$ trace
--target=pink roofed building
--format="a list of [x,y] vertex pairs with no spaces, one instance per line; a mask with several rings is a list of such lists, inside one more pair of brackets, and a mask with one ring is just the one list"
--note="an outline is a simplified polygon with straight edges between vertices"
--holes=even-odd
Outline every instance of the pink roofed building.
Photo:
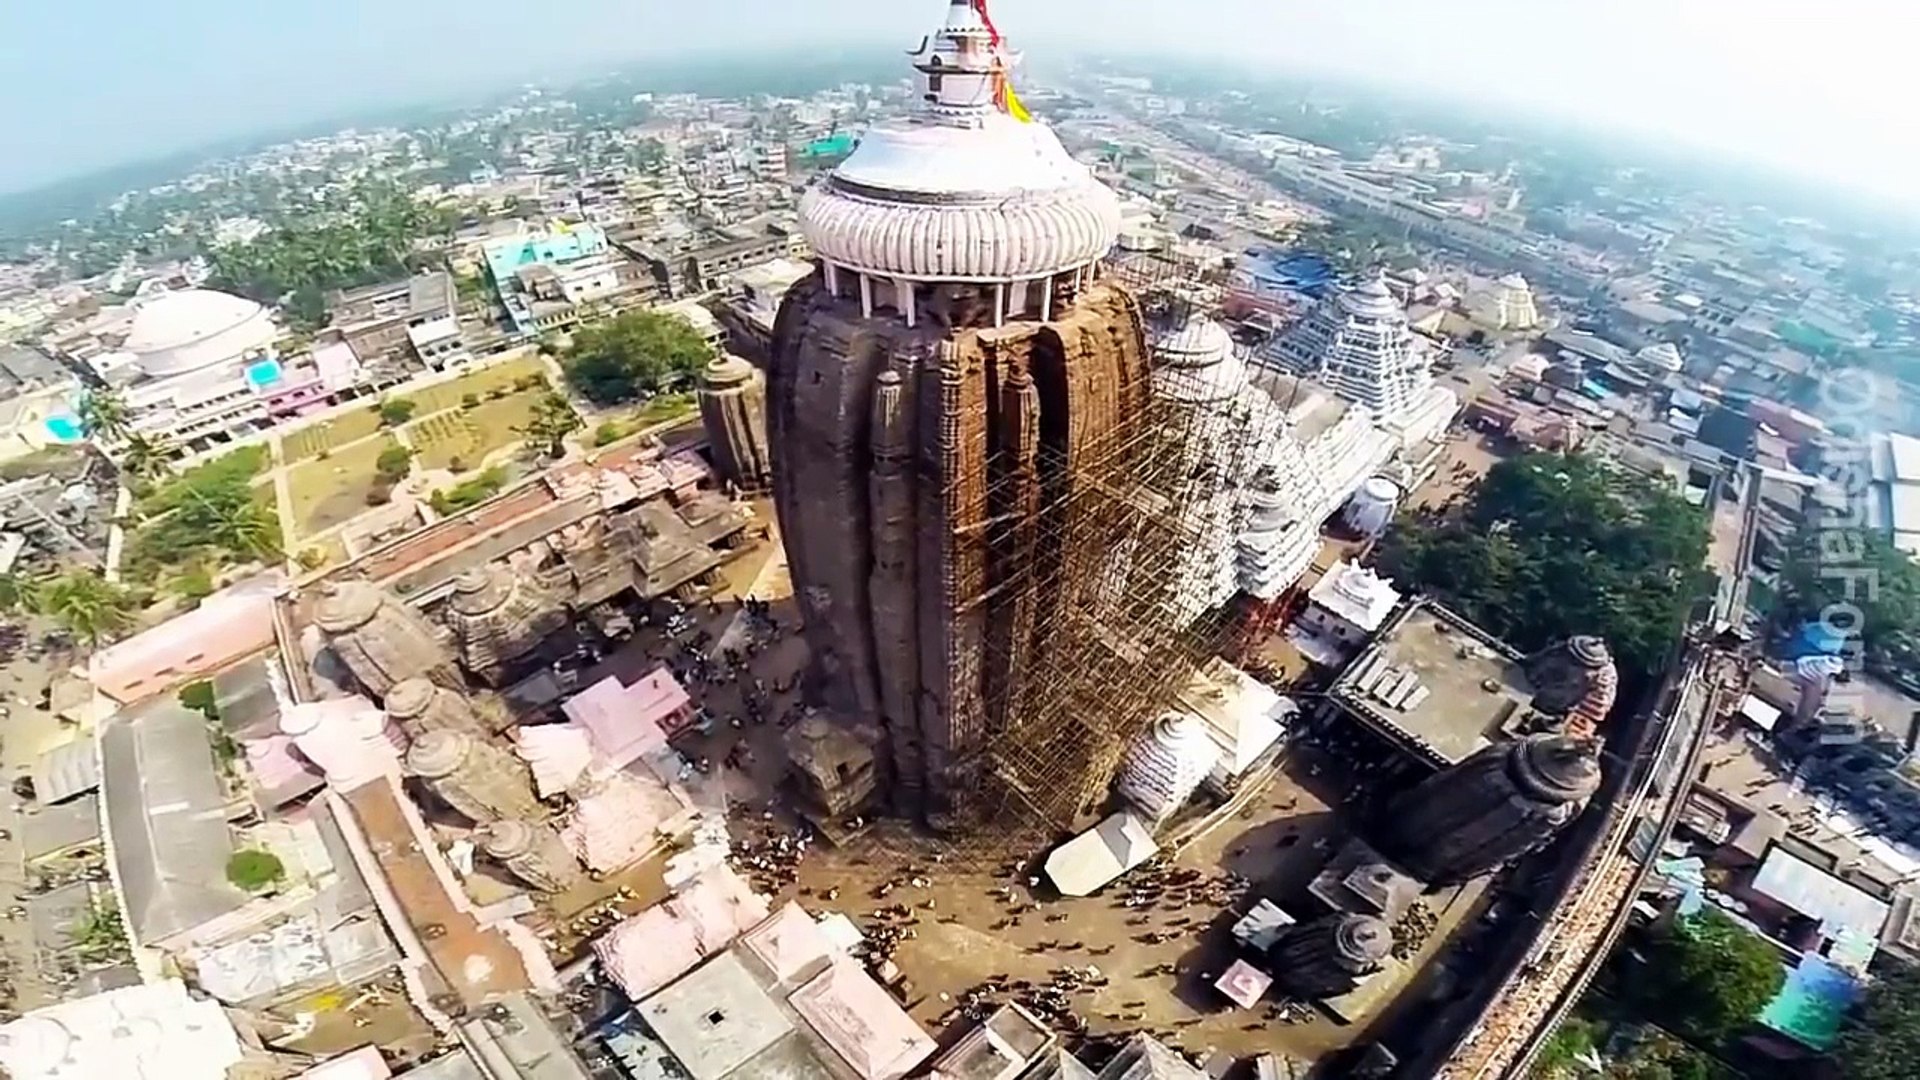
[[901,1080],[934,1053],[938,1046],[899,1004],[853,959],[841,956],[789,998],[789,1004],[863,1080]]
[[707,958],[727,948],[746,931],[769,916],[768,902],[730,868],[722,865],[703,873],[690,887],[620,923],[594,943],[594,950],[607,973],[633,1001],[640,1001],[672,983]]
[[569,699],[562,708],[569,721],[589,731],[596,749],[616,767],[624,767],[648,752],[665,748],[667,740],[692,726],[695,716],[690,696],[665,665],[629,686],[611,675]]
[[274,601],[286,588],[286,577],[275,570],[238,583],[207,597],[196,609],[95,653],[88,664],[88,679],[100,693],[125,706],[168,691],[194,679],[207,676],[274,645],[273,616]]
[[837,953],[831,941],[813,917],[795,903],[789,902],[767,920],[744,935],[740,943],[760,961],[780,984],[796,985],[809,979],[825,967]]
[[1236,960],[1214,983],[1216,990],[1240,1007],[1248,1009],[1255,1008],[1273,982],[1271,977],[1244,960]]

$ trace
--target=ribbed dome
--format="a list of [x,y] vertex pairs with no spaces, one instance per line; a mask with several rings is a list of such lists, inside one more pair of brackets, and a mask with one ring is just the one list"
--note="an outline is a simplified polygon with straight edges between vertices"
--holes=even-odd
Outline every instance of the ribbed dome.
[[213,290],[193,289],[162,294],[139,305],[121,349],[135,355],[140,370],[153,377],[179,374],[238,359],[269,346],[277,333],[265,309],[253,301]]
[[1072,270],[1098,260],[1110,250],[1122,226],[1119,199],[1066,151],[1049,127],[1017,120],[994,107],[993,87],[1013,58],[994,44],[969,5],[950,5],[948,21],[915,56],[924,89],[919,115],[870,128],[853,154],[801,200],[802,229],[816,255],[847,269],[923,281],[1013,281]]
[[1591,744],[1581,740],[1555,735],[1532,736],[1512,746],[1509,766],[1518,788],[1530,797],[1545,803],[1565,804],[1580,802],[1593,794],[1600,784],[1601,770]]
[[741,385],[750,382],[757,372],[754,366],[743,358],[729,354],[719,354],[707,365],[702,374],[703,381],[710,388],[723,388]]
[[1161,716],[1131,749],[1121,776],[1120,793],[1148,816],[1156,820],[1165,818],[1187,802],[1216,763],[1217,750],[1199,721],[1185,713],[1172,713]]
[[1383,279],[1377,276],[1341,294],[1340,301],[1342,308],[1351,315],[1364,319],[1384,321],[1391,320],[1404,320],[1405,312],[1387,288]]

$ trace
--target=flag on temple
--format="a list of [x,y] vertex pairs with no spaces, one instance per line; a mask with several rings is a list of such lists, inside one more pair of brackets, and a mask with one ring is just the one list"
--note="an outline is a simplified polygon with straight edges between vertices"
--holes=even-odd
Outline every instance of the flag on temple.
[[[1019,122],[1028,123],[1033,122],[1033,117],[1018,97],[1004,69],[997,75],[995,89],[995,104],[1004,112]],[[1002,38],[989,13],[987,0],[973,0],[973,6],[989,33],[991,45],[998,51],[1002,43]]]

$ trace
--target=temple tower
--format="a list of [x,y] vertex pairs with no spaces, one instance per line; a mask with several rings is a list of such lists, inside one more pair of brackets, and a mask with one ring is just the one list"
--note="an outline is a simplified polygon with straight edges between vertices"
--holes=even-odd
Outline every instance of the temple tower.
[[541,586],[497,563],[469,570],[457,575],[444,617],[453,632],[463,667],[490,685],[498,686],[509,677],[513,665],[539,650],[548,637],[568,625],[564,606]]
[[1531,704],[1536,711],[1561,721],[1563,733],[1578,738],[1593,737],[1614,706],[1618,683],[1617,666],[1604,639],[1592,636],[1576,636],[1566,641],[1542,650],[1529,657],[1523,666],[1533,693]]
[[1271,950],[1277,980],[1288,993],[1307,998],[1331,998],[1352,992],[1369,976],[1380,970],[1392,950],[1392,933],[1387,923],[1377,917],[1359,914],[1333,913],[1297,926],[1280,939]]
[[550,894],[562,893],[577,884],[583,875],[579,863],[566,848],[558,833],[547,825],[509,819],[490,823],[479,830],[477,835],[482,851],[508,869],[517,878],[538,891]]
[[[913,55],[919,105],[913,117],[871,128],[853,154],[801,200],[802,229],[818,260],[817,272],[788,293],[776,322],[768,384],[768,431],[778,512],[811,652],[811,688],[838,721],[875,746],[881,785],[897,811],[946,827],[966,821],[987,744],[1020,723],[1031,659],[1047,646],[1044,615],[1016,585],[1052,576],[1071,526],[1062,517],[1076,490],[1075,469],[1143,408],[1148,396],[1147,355],[1140,309],[1129,293],[1101,279],[1098,265],[1120,231],[1118,199],[1019,106],[1005,81],[1014,56],[969,0],[953,0],[945,22]],[[1087,775],[1089,790],[1104,790],[1111,777]]]
[[432,625],[419,612],[401,600],[364,581],[347,580],[323,584],[313,617],[333,652],[368,692],[382,699],[399,681],[422,676],[440,685],[456,689],[464,686],[460,674]]
[[723,479],[746,491],[764,491],[772,479],[772,460],[767,440],[765,380],[753,365],[737,356],[723,354],[711,361],[702,374],[698,394],[701,415],[715,465]]
[[1381,847],[1413,875],[1431,884],[1453,884],[1488,873],[1544,845],[1579,814],[1602,780],[1595,742],[1561,735],[1539,735],[1485,748],[1400,795],[1386,810]]
[[392,686],[384,702],[386,713],[411,740],[418,740],[429,732],[444,730],[459,731],[482,739],[490,734],[470,699],[462,694],[438,685],[426,678],[410,678]]
[[506,750],[462,732],[443,730],[430,732],[414,742],[405,759],[408,772],[422,780],[426,787],[453,809],[477,824],[490,824],[507,819],[544,820],[547,814],[535,795],[531,774],[525,765]]

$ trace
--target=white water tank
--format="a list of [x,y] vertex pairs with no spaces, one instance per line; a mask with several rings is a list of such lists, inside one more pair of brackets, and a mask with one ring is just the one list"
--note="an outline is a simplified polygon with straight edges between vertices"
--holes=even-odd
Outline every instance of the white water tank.
[[1216,763],[1218,751],[1199,720],[1187,713],[1168,713],[1161,716],[1129,751],[1119,782],[1119,794],[1155,823],[1165,820],[1188,801]]
[[1350,499],[1343,510],[1342,519],[1347,527],[1362,535],[1377,538],[1384,533],[1396,514],[1401,492],[1400,487],[1391,480],[1382,476],[1376,476],[1367,480]]

